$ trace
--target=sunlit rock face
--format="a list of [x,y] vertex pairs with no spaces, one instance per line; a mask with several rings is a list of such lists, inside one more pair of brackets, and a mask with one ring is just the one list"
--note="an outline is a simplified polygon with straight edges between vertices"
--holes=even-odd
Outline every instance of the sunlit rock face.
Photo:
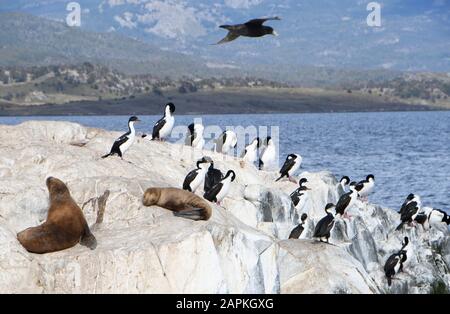
[[[330,240],[331,244],[323,244],[311,238],[316,224],[325,215],[324,208],[328,202],[336,203],[338,197],[337,182],[330,172],[304,173],[299,175],[308,179],[311,190],[303,208],[295,210],[288,195],[299,186],[286,180],[275,183],[277,172],[262,172],[238,159],[207,151],[194,151],[188,147],[175,144],[155,142],[139,138],[125,154],[123,160],[117,157],[101,158],[120,134],[63,122],[29,122],[16,126],[0,126],[0,288],[0,292],[63,293],[392,293],[427,293],[436,282],[441,281],[449,287],[450,243],[446,226],[437,226],[425,231],[419,227],[406,227],[402,232],[394,232],[400,217],[395,211],[376,205],[359,202],[349,212],[351,219],[337,218]],[[48,207],[48,194],[44,179],[55,175],[67,184],[74,199],[82,209],[99,244],[94,251],[80,245],[63,251],[41,255],[28,253],[15,238],[17,232],[45,221]],[[192,221],[176,217],[168,210],[156,206],[144,207],[141,202],[144,191],[149,187],[181,187],[185,175],[195,167],[196,159],[208,154],[223,173],[232,168],[237,174],[228,195],[219,206],[214,204],[210,221]],[[403,236],[408,236],[411,242],[404,273],[399,274],[389,289],[384,276],[383,267],[388,256],[400,249]],[[298,223],[302,213],[308,213],[308,218],[301,239],[287,240],[290,232]],[[95,224],[99,210],[98,200],[106,190],[110,190],[102,223]]]

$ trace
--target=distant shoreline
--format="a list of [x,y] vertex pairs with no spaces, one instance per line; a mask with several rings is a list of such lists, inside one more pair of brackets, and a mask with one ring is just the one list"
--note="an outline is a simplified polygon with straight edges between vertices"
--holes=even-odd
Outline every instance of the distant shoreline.
[[[237,115],[275,115],[298,114],[327,114],[368,113],[388,113],[411,112],[418,112],[416,113],[425,112],[450,112],[450,109],[440,108],[435,109],[417,110],[387,110],[369,111],[371,110],[363,111],[340,111],[318,112],[271,112],[263,113],[265,112],[251,113],[199,113],[186,113],[178,114],[175,116],[200,116]],[[43,114],[29,115],[1,115],[0,113],[0,118],[10,118],[41,117],[86,117],[105,116],[109,117],[128,116],[128,112],[123,114],[104,114],[100,115],[94,114],[65,114],[63,115],[59,114],[47,115]],[[161,113],[147,114],[141,114],[137,113],[138,115],[149,116],[161,116]]]
[[172,102],[176,105],[176,115],[237,114],[278,114],[301,113],[365,112],[428,111],[448,111],[449,108],[438,106],[411,104],[394,101],[380,97],[368,97],[357,93],[351,94],[340,92],[325,92],[321,93],[299,92],[290,92],[283,90],[217,90],[182,94],[173,92],[162,95],[147,94],[123,99],[92,101],[77,101],[64,104],[49,104],[29,106],[17,105],[0,102],[0,116],[88,116],[127,115],[131,114],[142,115],[161,115],[165,103]]

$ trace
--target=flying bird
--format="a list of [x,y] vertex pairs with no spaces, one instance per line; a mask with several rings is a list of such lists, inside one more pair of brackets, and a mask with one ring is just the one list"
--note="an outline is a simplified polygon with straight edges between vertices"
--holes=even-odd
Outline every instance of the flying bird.
[[270,35],[279,36],[276,32],[272,27],[263,25],[266,21],[271,20],[281,20],[278,16],[269,18],[253,19],[243,24],[229,25],[221,25],[220,28],[223,28],[229,31],[226,37],[219,41],[217,44],[221,44],[233,41],[234,40],[241,36],[250,37],[261,37],[266,35]]

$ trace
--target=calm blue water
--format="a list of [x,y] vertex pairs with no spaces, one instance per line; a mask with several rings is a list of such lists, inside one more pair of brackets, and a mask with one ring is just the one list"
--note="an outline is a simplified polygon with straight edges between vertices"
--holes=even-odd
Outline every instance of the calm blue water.
[[[208,115],[202,117],[204,126],[217,125],[224,128],[228,126],[279,126],[279,145],[281,162],[288,153],[300,153],[303,157],[302,169],[309,171],[330,170],[339,177],[345,174],[353,180],[360,180],[370,173],[374,173],[376,180],[376,190],[370,198],[372,202],[398,209],[405,198],[411,192],[421,195],[424,205],[450,210],[450,111],[445,112],[409,112],[296,114],[246,115]],[[120,131],[126,130],[127,116],[65,116],[61,117],[0,117],[0,124],[15,124],[28,120],[67,120],[90,126]],[[142,123],[137,128],[138,132],[149,132],[159,116],[141,116]],[[193,120],[194,116],[176,116],[176,125],[189,125]]]

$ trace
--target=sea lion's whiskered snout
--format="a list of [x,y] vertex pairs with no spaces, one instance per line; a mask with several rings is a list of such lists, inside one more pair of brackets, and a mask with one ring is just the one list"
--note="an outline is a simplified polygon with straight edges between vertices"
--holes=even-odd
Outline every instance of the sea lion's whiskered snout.
[[46,179],[46,185],[48,189],[50,197],[52,198],[56,195],[59,195],[70,194],[68,189],[65,183],[59,179],[51,176]]
[[143,204],[146,206],[151,206],[157,204],[159,199],[159,192],[157,189],[153,188],[148,188],[144,194],[143,199]]

